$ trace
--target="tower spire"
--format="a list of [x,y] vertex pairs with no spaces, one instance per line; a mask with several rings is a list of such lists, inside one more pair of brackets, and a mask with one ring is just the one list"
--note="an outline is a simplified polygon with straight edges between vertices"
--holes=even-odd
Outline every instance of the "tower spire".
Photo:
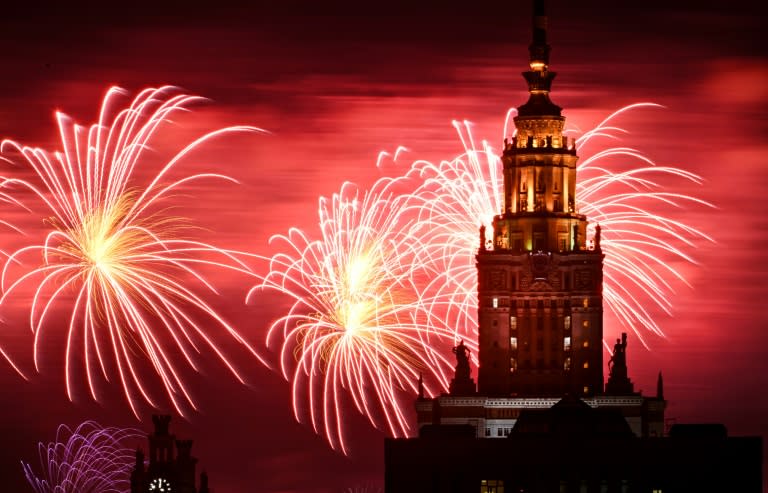
[[548,96],[555,73],[548,69],[550,48],[547,42],[547,19],[544,0],[533,0],[532,5],[532,30],[529,65],[523,74],[528,86],[529,100],[517,108],[514,137],[505,141],[503,155],[504,209],[493,220],[492,246],[478,249],[478,388],[481,395],[561,395],[565,392],[582,397],[603,394],[602,311],[602,252],[586,248],[587,218],[576,209],[576,171],[578,158],[573,141],[563,134],[565,118]]
[[532,33],[532,42],[529,48],[531,70],[538,71],[546,70],[549,63],[549,57],[550,47],[547,43],[547,21],[545,0],[533,0]]
[[518,115],[523,117],[530,116],[536,117],[541,116],[561,116],[561,108],[551,102],[549,98],[552,82],[557,73],[549,71],[549,64],[550,46],[547,42],[547,19],[544,0],[533,0],[532,25],[532,42],[529,46],[530,59],[529,64],[529,70],[522,73],[528,85],[530,96],[528,102],[518,108]]
[[659,371],[657,381],[657,391],[656,395],[657,399],[659,399],[663,400],[664,398],[664,389],[662,373],[663,372]]

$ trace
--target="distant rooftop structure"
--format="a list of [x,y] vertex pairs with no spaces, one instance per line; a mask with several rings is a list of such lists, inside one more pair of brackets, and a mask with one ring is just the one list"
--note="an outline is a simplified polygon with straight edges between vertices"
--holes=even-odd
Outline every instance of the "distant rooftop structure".
[[196,488],[196,469],[197,459],[191,455],[192,440],[177,440],[175,436],[168,431],[171,419],[171,415],[153,415],[152,420],[155,428],[153,433],[148,434],[149,450],[148,464],[142,449],[137,449],[135,466],[131,474],[131,488],[130,493],[211,493],[208,484],[208,476],[204,471],[200,475],[200,487]]

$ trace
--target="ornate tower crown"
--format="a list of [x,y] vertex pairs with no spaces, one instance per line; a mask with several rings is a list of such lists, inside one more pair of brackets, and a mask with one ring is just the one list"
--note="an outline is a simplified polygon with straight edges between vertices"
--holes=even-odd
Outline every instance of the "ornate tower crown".
[[558,252],[577,251],[585,248],[587,219],[576,211],[576,153],[574,142],[563,135],[565,119],[561,114],[561,108],[550,101],[550,89],[555,73],[548,70],[550,47],[547,43],[547,19],[543,0],[533,0],[533,38],[529,47],[530,67],[523,75],[528,84],[529,100],[518,108],[518,115],[514,118],[516,134],[511,141],[505,140],[503,156],[505,209],[494,221],[494,249],[534,252],[541,251]]
[[565,119],[549,95],[555,73],[549,70],[550,47],[547,43],[547,20],[543,0],[533,0],[533,35],[529,50],[529,70],[522,73],[528,85],[529,100],[519,107],[515,119],[516,135],[510,140],[505,140],[502,158],[504,178],[504,209],[493,221],[493,248],[489,250],[482,243],[476,257],[478,272],[478,389],[481,395],[553,396],[565,394],[592,396],[603,392],[602,357],[602,255],[598,248],[587,248],[587,218],[576,209],[576,179],[577,157],[574,142],[563,135]]

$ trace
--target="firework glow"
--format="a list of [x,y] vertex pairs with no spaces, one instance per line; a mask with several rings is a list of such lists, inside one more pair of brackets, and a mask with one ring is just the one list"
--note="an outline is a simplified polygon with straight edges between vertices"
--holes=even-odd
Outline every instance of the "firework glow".
[[410,224],[409,235],[419,247],[418,257],[424,270],[430,273],[418,284],[421,298],[427,307],[429,326],[454,331],[456,339],[466,339],[464,344],[473,349],[472,356],[477,357],[477,274],[474,257],[477,251],[479,226],[484,225],[488,231],[492,231],[492,219],[503,207],[501,162],[487,141],[482,141],[479,149],[474,140],[469,122],[453,121],[453,125],[459,136],[465,152],[451,160],[445,160],[437,164],[427,161],[415,161],[408,173],[418,181],[419,185],[407,199],[407,209],[418,218]]
[[36,493],[124,493],[130,489],[130,471],[135,459],[133,444],[145,436],[140,430],[128,428],[104,427],[93,421],[86,421],[73,430],[65,425],[59,425],[55,441],[47,444],[38,443],[39,456],[42,473],[38,477],[30,464],[21,463],[28,482]]
[[[626,112],[658,106],[650,103],[637,103],[615,111],[593,129],[585,132],[576,139],[577,150],[583,155],[585,150],[592,151],[581,158],[577,170],[577,210],[589,218],[591,236],[597,223],[602,229],[602,247],[605,253],[604,298],[606,305],[623,327],[633,331],[644,344],[647,331],[663,336],[662,328],[645,307],[649,304],[671,314],[671,299],[677,281],[686,283],[685,277],[674,265],[675,261],[696,263],[689,251],[701,240],[714,241],[704,233],[674,217],[686,205],[713,207],[709,203],[689,195],[669,191],[670,181],[675,179],[701,184],[703,180],[695,174],[676,167],[659,166],[641,152],[629,147],[603,146],[604,141],[612,143],[628,132],[613,123]],[[501,159],[486,140],[478,146],[472,135],[470,122],[454,122],[465,151],[454,159],[436,164],[425,161],[415,161],[408,173],[423,182],[409,198],[409,205],[419,216],[410,233],[421,250],[418,256],[434,275],[428,283],[420,285],[420,295],[428,307],[430,325],[456,329],[457,337],[477,338],[476,302],[477,274],[474,257],[477,247],[479,226],[483,224],[490,235],[493,217],[503,210]],[[507,114],[506,123],[515,112],[511,109]]]
[[[321,240],[314,240],[299,228],[271,238],[281,251],[269,258],[269,271],[248,294],[248,302],[264,289],[279,291],[291,299],[291,307],[268,328],[267,346],[280,346],[280,369],[292,384],[294,416],[301,421],[301,403],[305,402],[313,428],[324,435],[331,446],[348,453],[343,428],[343,394],[348,394],[361,414],[393,436],[407,435],[409,401],[401,408],[400,392],[415,393],[418,374],[429,372],[428,395],[447,389],[453,367],[443,356],[450,344],[463,340],[477,363],[477,272],[475,264],[479,225],[492,232],[492,218],[503,209],[501,159],[487,141],[475,142],[469,122],[453,122],[465,152],[442,162],[415,161],[400,178],[381,178],[361,199],[357,186],[347,183],[329,200],[321,197],[319,209]],[[599,223],[603,233],[602,249],[606,252],[604,290],[606,306],[623,326],[634,331],[643,342],[643,331],[664,334],[645,306],[649,302],[670,314],[675,281],[686,282],[671,260],[695,263],[688,250],[696,246],[696,241],[712,238],[680,221],[658,205],[680,208],[682,203],[710,206],[696,197],[667,191],[664,185],[674,178],[701,184],[701,177],[681,169],[655,165],[648,157],[630,147],[602,146],[600,140],[611,142],[627,132],[612,123],[624,113],[657,105],[641,103],[624,107],[575,140],[579,150],[597,146],[598,150],[583,157],[578,168],[577,209],[588,217],[592,228]],[[395,158],[407,149],[401,146],[394,154],[380,153],[376,165],[381,169],[384,158]]]
[[[709,203],[693,196],[671,191],[662,184],[675,179],[702,185],[703,178],[681,168],[658,165],[642,153],[630,147],[609,147],[600,149],[598,142],[598,150],[582,158],[578,166],[577,205],[590,221],[589,231],[594,234],[595,224],[600,224],[602,231],[602,247],[605,253],[604,285],[603,294],[606,305],[624,327],[632,330],[647,348],[643,332],[648,331],[663,336],[662,328],[645,307],[655,306],[671,316],[673,306],[671,301],[676,281],[689,285],[682,273],[674,265],[675,261],[697,264],[690,252],[701,240],[713,242],[713,237],[675,218],[675,211],[682,211],[687,206],[715,207]],[[579,150],[587,148],[591,140],[614,139],[628,131],[612,125],[612,121],[628,111],[659,106],[651,103],[638,103],[620,109],[610,115],[596,127],[577,138],[576,145]]]
[[[446,387],[452,365],[443,355],[445,347],[453,341],[453,331],[433,330],[426,322],[421,300],[413,283],[419,268],[414,253],[413,239],[405,235],[408,220],[401,206],[405,196],[398,193],[399,180],[380,179],[367,193],[361,194],[355,185],[346,182],[331,199],[321,197],[319,203],[320,240],[313,240],[300,229],[291,229],[287,235],[275,235],[271,241],[283,250],[270,258],[269,271],[248,294],[249,303],[261,290],[274,290],[287,296],[291,304],[286,314],[273,322],[266,337],[268,346],[280,345],[280,365],[283,375],[292,385],[294,414],[299,421],[302,417],[302,403],[306,402],[310,421],[316,432],[323,434],[332,447],[347,454],[348,446],[344,433],[344,396],[349,396],[357,409],[375,426],[386,430],[394,436],[406,436],[409,430],[408,408],[423,372],[425,391],[431,395],[437,390]],[[402,405],[403,391],[408,404]]]
[[179,93],[173,86],[142,90],[127,108],[115,109],[124,91],[114,86],[107,92],[96,124],[83,128],[61,112],[56,115],[62,150],[52,153],[8,140],[1,143],[6,162],[15,158],[32,171],[32,178],[5,177],[0,185],[3,193],[26,204],[29,196],[43,211],[41,221],[45,226],[40,238],[9,254],[2,271],[2,304],[26,285],[31,286],[32,294],[28,321],[34,336],[34,364],[38,368],[46,328],[56,322],[55,311],[66,311],[65,381],[68,398],[73,399],[74,365],[83,361],[90,393],[96,401],[98,379],[109,382],[116,377],[134,414],[138,417],[137,401],[141,398],[154,407],[158,406],[147,388],[141,364],[148,361],[177,412],[184,416],[183,406],[196,407],[179,368],[181,361],[197,371],[195,356],[205,349],[214,353],[240,382],[244,380],[212,336],[218,329],[247,348],[256,358],[260,357],[228,322],[209,305],[204,296],[217,293],[200,269],[223,269],[247,274],[249,270],[237,253],[186,237],[191,228],[187,220],[171,215],[168,199],[183,186],[201,179],[235,182],[231,177],[214,173],[204,173],[169,179],[169,175],[190,153],[219,136],[235,132],[261,132],[259,128],[240,126],[223,128],[201,136],[185,146],[144,183],[138,175],[161,128],[170,124],[171,118],[202,98]]

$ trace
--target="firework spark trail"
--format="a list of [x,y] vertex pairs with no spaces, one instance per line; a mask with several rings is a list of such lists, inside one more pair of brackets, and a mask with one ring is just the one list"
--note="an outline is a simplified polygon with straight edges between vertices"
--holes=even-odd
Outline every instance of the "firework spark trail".
[[429,326],[443,330],[454,330],[456,339],[464,339],[469,348],[476,349],[476,270],[474,256],[478,241],[478,227],[481,223],[491,232],[493,217],[503,208],[501,163],[487,141],[482,141],[481,148],[476,147],[468,122],[453,121],[453,125],[459,136],[465,152],[451,160],[436,164],[426,161],[415,161],[408,174],[415,177],[421,184],[407,199],[407,214],[415,214],[418,219],[412,223],[409,236],[418,239],[413,243],[419,247],[418,259],[429,273],[424,280],[417,281],[423,302],[429,306],[428,315]]
[[[330,200],[321,197],[319,203],[320,240],[313,240],[300,230],[293,228],[285,235],[275,235],[271,241],[284,247],[270,258],[270,270],[248,294],[247,302],[258,292],[265,289],[274,290],[287,296],[291,304],[286,314],[273,322],[268,331],[267,345],[280,345],[280,366],[284,376],[292,385],[294,415],[298,421],[307,413],[315,432],[322,433],[333,448],[348,453],[343,421],[344,403],[350,399],[358,411],[374,425],[395,436],[407,436],[410,420],[401,403],[404,391],[409,399],[416,391],[420,372],[425,374],[425,390],[432,396],[437,389],[446,388],[452,365],[442,355],[442,345],[453,343],[453,332],[430,329],[425,322],[422,302],[411,282],[418,265],[414,256],[413,239],[404,234],[408,220],[400,207],[403,196],[396,190],[400,184],[398,180],[381,179],[361,198],[355,185],[346,182]],[[304,401],[308,410],[302,413],[300,406]]]
[[[604,297],[607,307],[623,326],[634,331],[645,345],[644,330],[663,336],[662,328],[651,316],[647,304],[670,313],[675,281],[686,282],[683,276],[672,264],[673,260],[695,263],[688,250],[695,247],[699,240],[713,241],[709,236],[674,217],[672,210],[688,205],[712,207],[708,203],[688,195],[664,191],[664,184],[674,178],[699,184],[703,181],[699,176],[679,168],[658,166],[637,150],[627,147],[598,147],[598,151],[581,158],[577,171],[577,208],[590,219],[590,235],[598,222],[602,229],[602,247],[606,254],[604,274]],[[469,124],[454,122],[465,152],[451,160],[435,164],[425,161],[415,161],[407,174],[423,181],[422,185],[411,195],[409,207],[420,216],[410,233],[422,250],[418,255],[433,274],[431,281],[422,285],[421,297],[429,307],[429,321],[432,326],[455,329],[457,336],[474,341],[477,333],[476,306],[477,275],[474,258],[478,242],[478,226],[483,224],[490,233],[492,218],[503,210],[501,160],[485,140],[479,148],[473,138]],[[601,145],[601,141],[616,139],[627,131],[613,125],[617,118],[629,111],[658,106],[650,103],[638,103],[623,108],[610,115],[596,127],[580,136],[576,142],[577,150],[583,150],[589,143]],[[508,122],[515,112],[511,109],[505,121],[505,136]],[[622,163],[617,170],[617,160]]]
[[40,477],[35,473],[31,465],[21,462],[27,480],[36,493],[124,493],[130,489],[130,471],[135,459],[133,444],[145,436],[140,430],[127,428],[103,427],[94,421],[87,421],[79,425],[73,432],[66,424],[58,427],[55,441],[46,445],[42,442],[38,444],[40,464],[42,471]]
[[34,290],[28,318],[34,337],[34,361],[37,369],[46,325],[54,323],[56,309],[67,310],[67,340],[65,348],[65,379],[68,398],[73,399],[73,362],[83,359],[90,393],[97,400],[97,380],[110,381],[115,372],[133,413],[139,418],[138,396],[157,408],[143,380],[140,364],[148,360],[177,413],[184,415],[182,406],[196,407],[178,367],[177,357],[196,370],[194,355],[206,347],[214,352],[238,380],[244,380],[213,339],[210,327],[215,326],[247,348],[256,358],[262,359],[235,330],[205,301],[203,293],[216,294],[215,288],[202,274],[199,268],[221,268],[243,273],[250,272],[237,253],[180,236],[190,227],[184,220],[167,215],[171,193],[192,181],[209,178],[234,183],[235,179],[215,173],[202,173],[171,180],[167,177],[188,154],[215,138],[233,132],[262,132],[256,127],[236,126],[215,130],[191,142],[161,166],[146,186],[135,176],[159,129],[175,115],[203,98],[178,93],[176,89],[168,86],[143,90],[126,109],[112,111],[124,91],[113,86],[106,94],[97,124],[83,128],[58,111],[56,117],[63,151],[51,153],[7,140],[2,143],[2,152],[13,153],[32,169],[34,178],[4,177],[0,189],[11,196],[20,191],[29,190],[47,215],[44,236],[38,243],[22,247],[10,255],[2,270],[2,303],[25,284]]
[[[600,224],[602,231],[602,248],[605,252],[604,297],[607,306],[623,326],[632,330],[647,348],[643,328],[663,337],[663,330],[645,307],[649,305],[659,308],[671,315],[672,304],[669,300],[674,292],[674,281],[688,284],[683,275],[673,267],[671,260],[680,260],[695,264],[695,259],[685,250],[694,248],[699,240],[715,241],[706,234],[672,217],[670,212],[688,205],[714,207],[709,203],[689,195],[664,191],[661,180],[680,179],[700,185],[703,180],[698,175],[679,168],[657,165],[637,150],[627,147],[609,147],[583,158],[578,166],[577,199],[580,211],[590,219],[589,229],[592,234],[596,224]],[[661,106],[651,103],[637,103],[620,109],[610,115],[597,126],[579,137],[576,142],[577,150],[584,148],[590,140],[602,138],[613,139],[627,131],[612,125],[614,119],[633,109]],[[622,170],[611,169],[606,162],[615,158],[641,163],[640,166]]]

